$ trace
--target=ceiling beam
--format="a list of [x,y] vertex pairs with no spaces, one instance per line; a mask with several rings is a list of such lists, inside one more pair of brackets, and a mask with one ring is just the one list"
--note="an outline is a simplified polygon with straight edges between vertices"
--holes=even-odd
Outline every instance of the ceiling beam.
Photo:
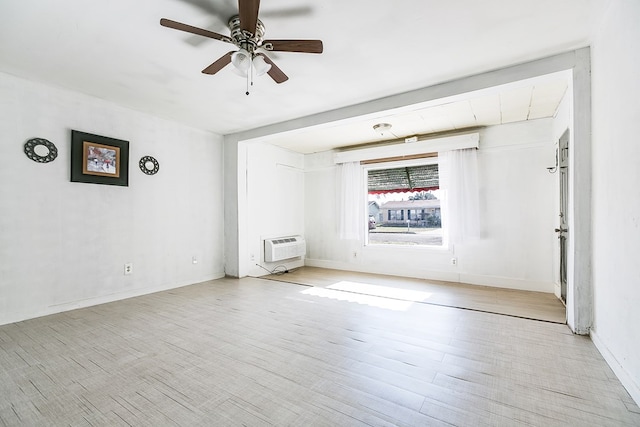
[[323,125],[333,122],[355,119],[361,119],[369,115],[378,115],[382,112],[403,108],[414,104],[433,102],[435,106],[444,99],[451,101],[464,99],[472,92],[558,72],[570,70],[574,68],[582,51],[590,49],[586,47],[537,60],[519,64],[445,82],[424,88],[398,94],[291,120],[233,134],[225,135],[225,140],[233,142],[248,141],[275,134]]

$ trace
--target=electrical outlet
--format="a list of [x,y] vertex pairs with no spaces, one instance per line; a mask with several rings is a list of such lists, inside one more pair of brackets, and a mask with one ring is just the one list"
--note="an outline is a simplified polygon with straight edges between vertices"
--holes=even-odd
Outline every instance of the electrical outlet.
[[192,256],[192,264],[197,264],[198,262],[197,256]]
[[255,256],[252,252],[250,255],[250,261],[255,261]]
[[124,275],[131,275],[133,272],[133,263],[125,263],[124,266]]
[[455,258],[451,258],[451,264],[455,266],[457,265],[457,258],[453,257]]

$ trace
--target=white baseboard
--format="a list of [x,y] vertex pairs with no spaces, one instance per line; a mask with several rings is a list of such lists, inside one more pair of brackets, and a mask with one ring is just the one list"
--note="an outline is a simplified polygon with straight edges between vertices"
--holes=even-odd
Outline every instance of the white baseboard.
[[438,271],[419,272],[413,271],[404,271],[400,272],[396,269],[390,268],[380,265],[373,265],[323,260],[311,259],[305,259],[305,266],[339,270],[379,274],[430,280],[443,281],[458,282],[458,274],[454,273]]
[[590,334],[592,341],[603,357],[632,398],[640,406],[640,384],[635,381],[633,376],[628,373],[625,369],[618,361],[608,348],[593,329],[591,329]]
[[27,312],[8,313],[6,317],[0,318],[0,325],[8,324],[59,313],[73,310],[112,302],[178,288],[221,278],[225,276],[224,272],[219,272],[202,277],[190,282],[166,284],[161,286],[141,288],[135,289],[73,301],[56,304]]

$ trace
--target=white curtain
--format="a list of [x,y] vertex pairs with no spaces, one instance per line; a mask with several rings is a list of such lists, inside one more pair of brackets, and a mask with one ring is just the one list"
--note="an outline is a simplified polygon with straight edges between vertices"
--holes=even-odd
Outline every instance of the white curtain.
[[446,232],[445,238],[452,244],[480,238],[480,215],[477,158],[477,148],[447,151],[438,153],[439,171],[439,184],[443,194],[442,214],[443,228]]
[[338,197],[337,203],[338,219],[338,232],[340,239],[360,240],[363,226],[364,204],[362,197],[362,170],[359,162],[349,162],[340,164],[337,169],[338,173],[337,180],[338,188],[336,193]]

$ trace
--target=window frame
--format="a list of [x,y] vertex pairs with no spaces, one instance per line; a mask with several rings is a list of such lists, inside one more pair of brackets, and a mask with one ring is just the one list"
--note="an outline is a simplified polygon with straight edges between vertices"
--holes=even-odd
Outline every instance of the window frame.
[[371,170],[390,169],[415,166],[438,164],[438,156],[437,155],[406,160],[400,160],[386,161],[383,159],[377,162],[373,161],[361,165],[363,177],[362,202],[365,207],[365,214],[362,220],[362,229],[364,233],[364,239],[362,243],[365,248],[372,248],[386,250],[407,250],[411,249],[415,250],[434,251],[449,251],[449,245],[446,237],[448,234],[445,228],[447,223],[446,220],[442,220],[442,227],[443,238],[442,245],[437,246],[433,245],[413,245],[407,246],[394,244],[382,245],[371,244],[369,241],[369,232],[368,228],[369,220],[369,215],[367,207],[369,202],[368,197],[368,172]]

